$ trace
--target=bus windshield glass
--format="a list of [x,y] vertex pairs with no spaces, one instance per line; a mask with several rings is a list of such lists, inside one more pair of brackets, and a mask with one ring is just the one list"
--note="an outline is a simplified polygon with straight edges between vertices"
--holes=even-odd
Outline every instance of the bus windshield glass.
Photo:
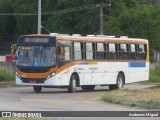
[[52,66],[56,65],[56,48],[52,46],[19,46],[17,50],[17,58],[18,56],[17,60],[16,65],[21,66],[32,66],[37,67],[48,66]]

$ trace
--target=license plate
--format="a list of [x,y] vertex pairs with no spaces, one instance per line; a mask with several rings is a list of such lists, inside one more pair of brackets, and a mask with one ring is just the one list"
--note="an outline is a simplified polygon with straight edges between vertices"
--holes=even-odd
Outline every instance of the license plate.
[[29,83],[36,83],[36,81],[34,80],[30,80]]

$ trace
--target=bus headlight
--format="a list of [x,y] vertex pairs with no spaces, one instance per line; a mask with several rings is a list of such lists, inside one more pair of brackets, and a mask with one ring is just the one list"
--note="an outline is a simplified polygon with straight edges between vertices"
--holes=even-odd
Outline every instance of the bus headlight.
[[57,74],[55,73],[53,73],[49,75],[46,77],[47,80],[54,76],[55,75]]
[[52,77],[53,76],[57,73],[52,73]]

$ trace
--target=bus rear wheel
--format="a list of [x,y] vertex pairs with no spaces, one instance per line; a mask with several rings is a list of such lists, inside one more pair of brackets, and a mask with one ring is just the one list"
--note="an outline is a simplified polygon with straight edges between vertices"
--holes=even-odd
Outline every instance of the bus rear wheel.
[[112,90],[118,89],[122,89],[124,84],[124,77],[120,72],[117,77],[117,80],[116,85],[109,85],[109,89]]
[[34,92],[39,93],[41,92],[42,88],[41,86],[33,86]]
[[68,92],[71,93],[75,93],[76,91],[76,76],[74,75],[72,75],[70,80],[70,84],[68,88]]
[[84,85],[86,86],[82,86],[80,87],[84,90],[90,91],[94,90],[95,86],[96,85]]

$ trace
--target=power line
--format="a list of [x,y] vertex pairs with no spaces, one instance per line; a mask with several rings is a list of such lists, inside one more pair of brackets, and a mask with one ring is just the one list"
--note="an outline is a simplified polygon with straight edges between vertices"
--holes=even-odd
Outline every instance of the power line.
[[93,9],[101,6],[98,4],[91,4],[93,5],[84,6],[73,8],[66,9],[62,10],[50,11],[46,12],[42,12],[42,15],[57,14],[62,13],[75,12],[89,9]]
[[30,16],[39,15],[37,13],[0,13],[1,16]]
[[[92,9],[100,7],[100,4],[93,4],[91,5],[78,7],[61,10],[57,10],[53,11],[42,12],[42,15],[46,15],[59,14],[64,13],[75,12],[85,10]],[[1,16],[37,16],[38,15],[37,12],[33,12],[35,13],[0,13]],[[109,5],[107,4],[103,4],[103,6]]]

